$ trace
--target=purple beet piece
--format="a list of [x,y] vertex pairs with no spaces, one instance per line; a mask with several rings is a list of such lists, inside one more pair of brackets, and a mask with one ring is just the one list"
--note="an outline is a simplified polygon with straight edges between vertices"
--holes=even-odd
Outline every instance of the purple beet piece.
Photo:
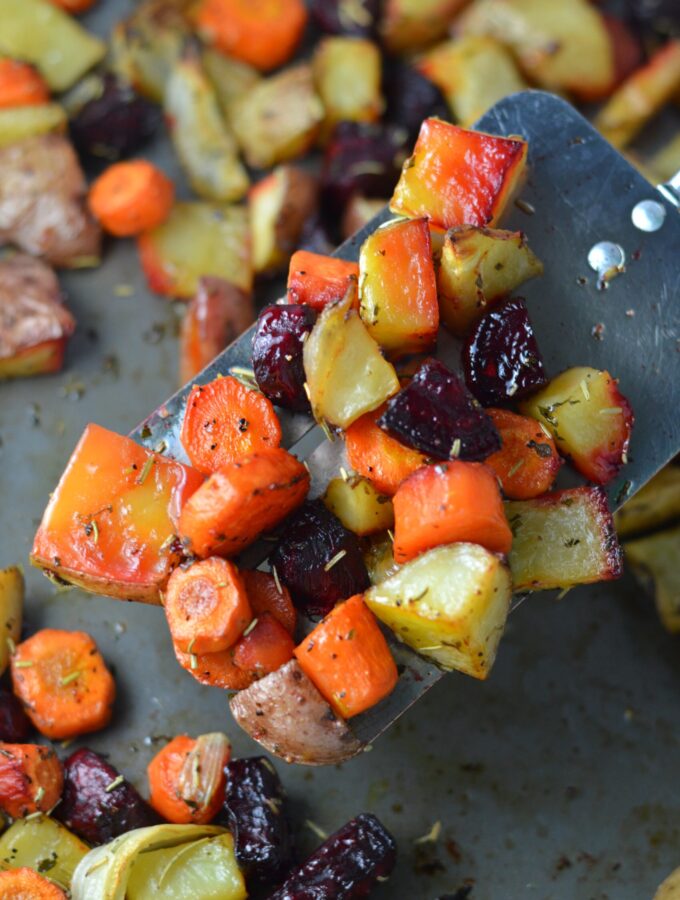
[[304,335],[310,333],[318,315],[313,308],[302,304],[283,305],[273,305],[263,310],[256,323],[253,339],[252,356],[254,373],[260,389],[273,403],[294,411],[310,412],[310,405],[304,389],[305,377],[303,362]]
[[119,772],[100,755],[88,748],[82,748],[70,755],[64,764],[64,787],[61,801],[54,812],[54,816],[73,832],[92,845],[103,844],[130,830],[160,823],[161,819],[139,794],[134,786],[120,776]]
[[391,873],[396,862],[396,844],[393,837],[373,814],[361,814],[330,836],[299,868],[294,871],[279,889],[269,896],[268,900],[358,900],[369,896],[378,881],[386,879]]
[[345,528],[337,517],[330,512],[320,500],[305,503],[285,523],[282,537],[270,557],[270,564],[276,568],[277,575],[290,591],[295,604],[300,611],[309,616],[321,616],[326,614],[339,602],[369,588],[369,579],[357,536]]
[[462,360],[466,384],[474,396],[485,406],[493,406],[526,396],[545,384],[547,379],[542,359],[524,300],[520,298],[513,298],[488,311],[479,321],[463,347]]
[[385,117],[389,123],[402,127],[408,132],[410,144],[414,141],[418,134],[423,120],[429,117],[434,116],[448,120],[450,115],[446,102],[439,88],[407,62],[397,58],[390,58],[385,61],[383,81],[386,106]]
[[0,689],[0,741],[11,743],[22,743],[26,741],[31,731],[31,724],[21,703],[16,696],[6,689]]
[[311,13],[318,26],[324,31],[331,34],[339,34],[360,37],[372,37],[375,33],[380,12],[380,0],[311,0]]
[[318,211],[317,211],[305,221],[298,244],[298,249],[306,250],[312,252],[324,255],[330,255],[335,248],[322,217]]
[[276,884],[286,875],[292,863],[293,846],[288,819],[285,808],[286,794],[276,771],[270,761],[263,756],[233,760],[226,766],[227,782],[223,812],[218,816],[217,822],[229,828],[234,838],[236,857],[250,884]]
[[493,423],[467,389],[459,377],[438,360],[430,359],[422,364],[408,385],[388,401],[386,410],[378,421],[378,425],[406,445],[438,459],[482,460],[501,448],[501,439]]

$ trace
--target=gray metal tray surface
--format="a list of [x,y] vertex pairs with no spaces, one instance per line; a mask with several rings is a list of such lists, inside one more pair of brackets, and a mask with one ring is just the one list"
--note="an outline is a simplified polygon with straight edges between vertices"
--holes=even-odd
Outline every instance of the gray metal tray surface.
[[[429,900],[471,886],[470,900],[645,900],[680,859],[680,800],[674,793],[680,778],[680,666],[676,642],[662,632],[649,601],[627,577],[617,584],[575,590],[559,601],[547,594],[529,597],[511,618],[493,674],[486,684],[455,675],[443,679],[369,752],[337,769],[309,770],[276,762],[289,792],[303,852],[319,842],[306,818],[328,833],[361,810],[375,811],[396,836],[401,856],[394,877],[374,893],[377,900]],[[80,327],[69,351],[66,371],[57,376],[0,385],[0,567],[26,559],[43,508],[84,425],[93,420],[125,434],[175,388],[177,309],[146,291],[132,243],[112,242],[101,269],[66,274],[61,279]],[[231,721],[224,692],[200,686],[176,665],[160,609],[119,602],[74,591],[58,594],[36,571],[28,571],[27,631],[46,626],[84,629],[93,634],[116,673],[118,694],[113,727],[86,739],[146,791],[145,764],[169,735],[224,729],[233,741],[236,756],[261,752]],[[128,7],[110,2],[87,20],[102,34]],[[148,152],[174,177],[177,169],[167,145],[162,140]],[[442,826],[438,841],[416,843],[438,820]],[[514,212],[509,224],[523,224],[533,239],[531,222]]]

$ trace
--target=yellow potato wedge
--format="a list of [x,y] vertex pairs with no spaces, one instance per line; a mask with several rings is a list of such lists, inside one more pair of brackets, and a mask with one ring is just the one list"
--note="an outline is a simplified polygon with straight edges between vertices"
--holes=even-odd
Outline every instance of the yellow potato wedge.
[[394,512],[391,499],[379,493],[369,480],[361,476],[356,475],[348,478],[332,478],[322,499],[327,508],[336,515],[347,529],[361,536],[383,531],[394,526]]
[[466,0],[385,0],[380,27],[380,34],[387,49],[395,54],[408,53],[423,49],[446,36],[449,26],[458,12],[465,4]]
[[255,68],[241,61],[227,56],[223,53],[207,46],[202,53],[202,61],[205,72],[212,84],[223,114],[230,121],[232,104],[261,80],[261,75]]
[[25,867],[43,871],[46,877],[64,890],[69,890],[73,874],[79,862],[89,851],[88,846],[60,823],[45,814],[15,821],[0,838],[0,870],[4,870]]
[[628,537],[657,529],[675,520],[680,519],[680,466],[669,465],[660,471],[614,514],[614,522],[620,538]]
[[638,579],[653,595],[658,615],[664,628],[671,633],[680,633],[680,569],[678,565],[678,556],[680,552],[680,526],[624,543],[625,558]]
[[327,139],[339,121],[374,122],[379,118],[384,108],[384,103],[381,92],[381,74],[382,62],[379,48],[370,40],[348,37],[325,37],[317,46],[313,61],[313,67],[316,89],[325,109],[325,116],[322,128],[322,138]]
[[17,566],[13,566],[0,571],[0,675],[4,673],[8,666],[13,646],[20,640],[23,615],[23,608],[25,591],[24,578],[21,569]]
[[54,132],[64,132],[67,124],[67,118],[64,110],[58,103],[50,103],[42,105],[12,107],[0,110],[0,147],[34,136]]
[[287,268],[291,254],[297,248],[304,224],[316,209],[318,194],[317,179],[307,171],[288,165],[282,165],[252,187],[248,198],[252,239],[253,264],[256,273],[271,273]]

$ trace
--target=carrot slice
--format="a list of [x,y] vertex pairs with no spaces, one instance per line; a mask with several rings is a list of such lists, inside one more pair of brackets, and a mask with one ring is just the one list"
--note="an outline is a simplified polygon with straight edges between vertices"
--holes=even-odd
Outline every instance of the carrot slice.
[[302,503],[309,489],[310,479],[308,471],[297,459],[281,447],[246,456],[224,466],[212,475],[192,496],[182,510],[179,521],[179,533],[190,551],[202,558],[214,555],[228,556],[239,552],[251,543],[262,533],[271,529]]
[[44,629],[18,645],[11,659],[11,671],[14,692],[23,703],[29,718],[40,733],[53,740],[64,740],[104,728],[110,722],[115,694],[115,682],[93,640],[86,632]]
[[186,653],[173,644],[175,655],[179,665],[201,684],[226,690],[233,691],[243,690],[251,685],[255,679],[254,673],[244,671],[235,664],[234,659],[235,647],[217,653],[205,654],[192,654]]
[[149,804],[167,821],[177,824],[206,824],[216,816],[223,804],[226,784],[225,766],[229,761],[231,753],[229,741],[221,733],[213,733],[194,739],[186,735],[179,735],[169,742],[150,762],[147,769],[150,791]]
[[257,570],[242,570],[240,574],[243,580],[250,605],[254,616],[259,617],[265,613],[269,613],[292,635],[296,628],[297,614],[291,596],[287,588],[279,583],[271,574]]
[[307,251],[299,250],[292,255],[290,261],[287,287],[289,302],[309,305],[320,312],[327,306],[344,298],[351,283],[358,281],[359,267],[357,263]]
[[32,869],[25,867],[0,872],[0,896],[5,900],[66,900],[67,895],[56,885],[45,878]]
[[185,652],[201,654],[213,653],[225,650],[232,646],[253,619],[245,588],[238,571],[232,563],[220,558],[210,558],[196,563],[187,569],[179,568],[175,569],[169,580],[164,604],[166,616],[174,643]]
[[512,534],[505,515],[499,487],[494,473],[482,463],[455,461],[421,468],[403,482],[393,498],[395,517],[394,544],[394,558],[397,563],[405,563],[424,551],[439,545],[465,541],[481,545],[492,552],[509,553],[512,541]]
[[263,71],[267,71],[282,65],[291,58],[301,39],[307,20],[307,10],[302,0],[203,0],[198,9],[196,17],[198,30],[205,39],[226,54],[248,63]]
[[365,604],[361,595],[356,595],[337,606],[303,641],[295,650],[295,655],[302,669],[337,713],[345,719],[358,714],[377,704],[392,691],[398,679],[397,668],[384,636],[374,616]]
[[244,455],[279,446],[282,438],[280,423],[271,402],[258,391],[247,388],[235,378],[227,375],[205,385],[194,385],[188,397],[181,433],[181,442],[193,466],[205,475],[210,475],[222,466]]
[[553,439],[543,431],[534,419],[502,409],[489,408],[485,411],[491,418],[499,433],[502,441],[502,448],[484,461],[492,469],[500,481],[505,495],[511,500],[522,500],[535,498],[550,490],[562,464]]
[[47,84],[37,69],[28,63],[8,58],[0,58],[0,108],[4,109],[13,107],[42,105],[49,102],[50,96]]
[[265,612],[256,618],[251,630],[239,640],[234,649],[234,662],[240,669],[252,673],[255,678],[260,678],[275,671],[293,658],[295,644],[289,632],[273,615]]
[[172,181],[154,165],[144,159],[115,163],[96,179],[90,189],[88,201],[91,211],[107,232],[120,237],[134,236],[162,224],[170,214],[174,199],[174,186]]
[[55,806],[61,797],[64,779],[62,766],[53,749],[48,747],[34,744],[13,744],[1,742],[0,747],[0,807],[13,818],[19,818],[38,812],[47,812]]
[[380,493],[390,496],[394,495],[402,481],[427,462],[427,458],[418,451],[408,448],[382,430],[376,423],[385,409],[384,405],[378,409],[364,415],[349,426],[345,433],[346,449],[349,463],[357,473],[369,479]]

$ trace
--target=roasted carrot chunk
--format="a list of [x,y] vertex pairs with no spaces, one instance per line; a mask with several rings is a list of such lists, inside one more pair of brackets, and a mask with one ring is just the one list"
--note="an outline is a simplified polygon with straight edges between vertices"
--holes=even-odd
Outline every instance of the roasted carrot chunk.
[[13,744],[1,742],[0,747],[0,808],[13,818],[20,818],[38,812],[47,812],[53,808],[60,799],[63,786],[63,768],[53,749],[35,744]]
[[337,713],[345,719],[356,715],[375,705],[392,691],[398,679],[397,668],[387,643],[373,614],[365,604],[361,595],[357,594],[334,608],[331,612],[303,641],[295,650],[295,655],[302,669]]
[[86,632],[52,629],[43,629],[17,646],[11,660],[11,671],[14,692],[24,704],[27,714],[39,732],[52,740],[64,740],[102,729],[110,722],[116,690],[114,681],[93,639]]
[[206,824],[214,818],[223,804],[226,781],[225,767],[229,761],[231,754],[230,743],[224,735],[218,732],[204,735],[194,739],[186,735],[176,736],[150,762],[147,770],[150,790],[149,802],[156,811],[169,822],[177,824]]
[[257,679],[275,671],[293,658],[295,644],[289,632],[273,615],[265,612],[255,619],[251,630],[240,639],[234,649],[234,662],[240,669],[252,673]]
[[206,385],[194,385],[188,399],[181,432],[181,441],[193,466],[203,474],[210,475],[222,466],[244,455],[280,446],[281,430],[278,418],[270,401],[260,392],[248,388],[230,375],[215,380]]
[[263,71],[268,71],[282,65],[291,58],[301,39],[307,20],[307,10],[302,0],[202,0],[197,13],[198,30],[204,38],[226,54],[248,63]]
[[327,306],[344,298],[351,283],[358,281],[359,267],[357,263],[307,251],[300,250],[291,255],[287,285],[289,302],[309,305],[320,312]]
[[280,584],[271,574],[257,570],[242,570],[241,574],[250,606],[255,617],[259,617],[266,613],[270,614],[292,635],[295,631],[297,616],[290,594],[286,587]]
[[27,63],[9,58],[0,58],[0,109],[15,107],[39,105],[48,103],[50,98],[49,90],[45,81],[36,68]]
[[66,900],[67,895],[56,885],[32,869],[24,867],[0,872],[0,896],[5,900]]
[[173,644],[175,655],[179,665],[201,684],[226,690],[233,691],[243,690],[251,685],[256,678],[252,672],[248,672],[236,666],[234,660],[235,646],[217,653],[205,654],[193,654],[186,653]]
[[376,424],[385,409],[384,405],[377,410],[366,414],[350,425],[345,433],[346,449],[349,463],[356,472],[370,480],[380,493],[392,496],[397,490],[402,481],[427,462],[427,457],[415,450],[406,447],[388,434]]
[[180,535],[191,552],[202,558],[214,555],[228,556],[241,551],[263,533],[271,529],[302,503],[308,491],[310,480],[308,471],[297,459],[281,447],[245,456],[224,466],[214,473],[190,499],[182,511],[179,523]]
[[150,162],[141,159],[116,163],[97,178],[90,189],[88,201],[90,210],[107,232],[119,237],[131,237],[158,226],[168,218],[174,201],[174,184],[166,175]]
[[554,442],[536,423],[535,419],[519,415],[506,410],[489,408],[485,411],[491,418],[501,437],[502,449],[485,459],[485,464],[491,468],[500,480],[504,494],[511,500],[522,500],[535,498],[550,490],[562,463]]
[[493,472],[482,463],[455,461],[426,467],[419,470],[402,483],[393,499],[395,518],[394,558],[397,563],[405,563],[421,553],[438,545],[462,542],[478,544],[493,552],[508,553],[512,542],[512,533],[505,516],[499,487]]
[[165,598],[165,611],[174,643],[184,651],[198,654],[213,653],[225,650],[233,645],[252,620],[252,615],[245,588],[238,571],[233,564],[218,557],[199,561],[187,569],[177,567],[170,577]]

